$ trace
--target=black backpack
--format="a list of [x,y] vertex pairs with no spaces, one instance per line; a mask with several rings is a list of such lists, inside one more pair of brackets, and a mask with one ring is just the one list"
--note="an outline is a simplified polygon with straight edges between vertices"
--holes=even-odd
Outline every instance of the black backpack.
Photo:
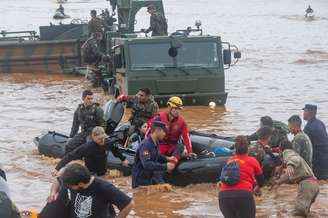
[[221,182],[225,184],[225,185],[232,186],[238,184],[240,181],[240,168],[238,163],[236,160],[232,160],[227,162],[222,169],[220,178]]

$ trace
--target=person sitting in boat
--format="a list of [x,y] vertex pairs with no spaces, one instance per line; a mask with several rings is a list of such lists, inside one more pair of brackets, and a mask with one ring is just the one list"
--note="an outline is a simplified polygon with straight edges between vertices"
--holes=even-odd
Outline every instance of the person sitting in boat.
[[135,96],[131,96],[121,95],[118,97],[118,101],[121,102],[126,102],[128,107],[132,108],[131,109],[131,115],[129,119],[130,125],[131,123],[131,127],[129,130],[129,135],[131,135],[137,131],[137,124],[144,123],[145,123],[150,119],[157,115],[158,111],[158,105],[154,99],[149,88],[140,88],[138,92]]
[[306,10],[305,9],[306,15],[312,14],[314,11],[311,7],[310,4]]
[[58,9],[56,9],[56,12],[58,12],[62,14],[63,15],[65,15],[64,8],[61,3]]
[[[93,92],[89,90],[85,90],[82,94],[82,99],[83,103],[78,105],[77,109],[74,113],[74,116],[70,135],[68,136],[71,138],[68,142],[65,149],[65,153],[68,153],[78,147],[87,142],[87,139],[89,139],[93,128],[97,126],[105,126],[104,116],[104,112],[101,107],[97,104],[93,102]],[[81,131],[79,134],[78,132],[81,125]]]
[[[260,128],[264,126],[268,126],[268,127],[272,128],[272,134],[270,142],[271,147],[278,148],[281,142],[282,141],[287,138],[287,135],[289,131],[288,128],[287,124],[284,123],[279,121],[274,120],[269,116],[262,116],[260,120]],[[248,136],[248,140],[250,141],[254,141],[258,140],[258,137],[257,132],[254,133]]]
[[150,136],[142,142],[137,150],[135,157],[135,162],[132,171],[132,188],[136,188],[140,186],[152,185],[164,183],[163,175],[165,171],[170,172],[175,168],[175,164],[170,162],[176,159],[172,157],[166,157],[160,154],[159,150],[159,146],[160,142],[165,138],[166,132],[166,124],[157,120],[152,123]]
[[174,96],[169,99],[167,103],[168,108],[166,112],[161,112],[151,120],[156,121],[160,121],[165,123],[167,128],[167,133],[165,138],[160,143],[160,152],[162,155],[171,156],[175,157],[175,164],[177,164],[179,160],[183,157],[193,156],[195,155],[192,150],[192,146],[187,125],[184,118],[179,114],[183,107],[183,103],[181,98]]
[[146,122],[141,125],[138,125],[138,130],[130,136],[128,142],[129,148],[132,148],[133,150],[137,150],[139,146],[144,139],[148,128],[148,124]]
[[106,91],[108,90],[108,85],[106,81],[105,81],[99,68],[99,64],[102,62],[110,63],[111,58],[110,57],[110,56],[102,52],[101,46],[101,42],[103,39],[103,33],[101,32],[96,32],[92,34],[92,35],[82,46],[82,54],[84,62],[86,63],[93,73],[95,75],[91,75],[91,80],[93,84],[94,87],[97,87],[102,86],[105,92]]
[[64,167],[68,163],[73,160],[84,159],[86,167],[90,170],[89,171],[99,176],[105,175],[107,171],[107,151],[110,150],[115,157],[119,158],[122,162],[123,166],[127,167],[129,166],[129,162],[119,149],[115,144],[115,140],[112,139],[107,136],[103,128],[103,127],[98,126],[92,129],[92,141],[88,142],[85,144],[66,154],[62,159],[57,165],[54,172],[51,175],[56,176],[59,170]]

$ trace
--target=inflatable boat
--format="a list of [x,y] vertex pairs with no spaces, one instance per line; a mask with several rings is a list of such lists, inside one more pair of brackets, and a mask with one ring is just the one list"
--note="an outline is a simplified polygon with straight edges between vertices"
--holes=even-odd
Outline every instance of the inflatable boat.
[[[193,147],[193,151],[197,154],[197,158],[193,159],[182,159],[174,172],[165,175],[165,179],[167,182],[175,185],[184,186],[191,184],[202,183],[210,183],[217,182],[221,170],[227,159],[234,153],[231,149],[233,142],[233,138],[227,137],[223,137],[213,134],[209,134],[192,131],[190,135]],[[120,139],[119,146],[124,156],[126,156],[130,163],[131,167],[125,167],[121,165],[121,161],[117,158],[116,159],[110,151],[108,155],[107,164],[109,169],[116,169],[122,171],[125,176],[131,175],[131,168],[133,164],[136,151],[132,149],[123,147],[128,127],[127,125],[118,126],[124,113],[124,108],[122,104],[115,101],[111,101],[106,104],[104,109],[105,113],[105,119],[107,123],[107,127],[106,131],[108,135],[116,137]],[[67,135],[52,131],[50,131],[40,137],[36,137],[34,141],[37,146],[40,153],[47,156],[59,158],[64,156],[66,144],[69,138]]]

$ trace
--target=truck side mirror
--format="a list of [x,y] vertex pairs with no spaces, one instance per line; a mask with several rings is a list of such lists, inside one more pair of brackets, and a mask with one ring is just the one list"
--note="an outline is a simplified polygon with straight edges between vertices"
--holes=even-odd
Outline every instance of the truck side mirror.
[[231,50],[229,49],[224,49],[223,52],[223,57],[224,65],[231,65]]
[[236,51],[235,53],[234,51],[234,58],[236,59],[240,59],[241,57],[241,52],[240,51]]
[[114,62],[115,68],[121,68],[123,64],[122,63],[121,55],[119,54],[115,54],[114,57]]

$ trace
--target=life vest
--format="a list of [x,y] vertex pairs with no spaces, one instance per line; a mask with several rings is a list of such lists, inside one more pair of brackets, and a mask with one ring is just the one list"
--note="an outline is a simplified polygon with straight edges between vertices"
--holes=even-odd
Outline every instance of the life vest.
[[78,119],[80,123],[82,131],[87,130],[91,127],[93,127],[97,125],[96,122],[97,119],[96,114],[98,105],[95,103],[87,109],[83,104],[80,104],[78,108]]
[[168,116],[169,115],[165,112],[159,112],[160,121],[165,123],[166,124],[167,132],[164,142],[164,143],[171,144],[176,144],[179,140],[181,136],[183,128],[186,128],[186,125],[184,120],[182,117],[182,116],[177,117],[177,118],[170,122]]

